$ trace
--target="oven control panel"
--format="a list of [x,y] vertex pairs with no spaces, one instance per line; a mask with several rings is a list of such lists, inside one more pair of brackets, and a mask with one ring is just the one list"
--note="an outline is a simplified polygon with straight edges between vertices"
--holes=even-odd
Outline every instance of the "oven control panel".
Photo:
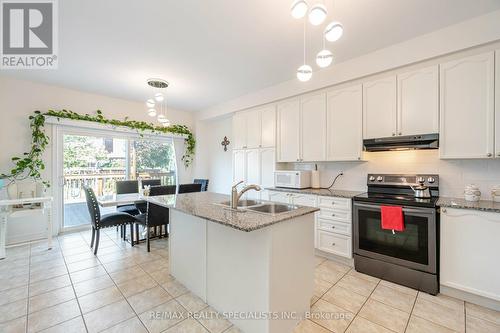
[[416,175],[400,174],[368,174],[367,179],[367,185],[376,185],[399,186],[417,185],[422,184],[431,187],[439,187],[439,175],[435,174],[420,174]]

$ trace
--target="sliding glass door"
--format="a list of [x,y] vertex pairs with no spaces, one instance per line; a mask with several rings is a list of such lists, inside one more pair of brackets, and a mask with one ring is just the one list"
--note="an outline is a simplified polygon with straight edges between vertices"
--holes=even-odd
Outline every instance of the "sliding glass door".
[[[115,193],[116,182],[121,180],[136,179],[140,177],[144,179],[161,179],[163,185],[174,185],[176,181],[176,168],[174,147],[172,141],[168,139],[162,140],[155,140],[144,138],[127,138],[104,135],[90,132],[62,132],[62,156],[62,189],[63,225],[64,229],[81,227],[90,224],[90,219],[85,200],[83,185],[87,185],[92,187],[97,196]],[[114,211],[116,208],[101,208],[101,213],[105,214]]]

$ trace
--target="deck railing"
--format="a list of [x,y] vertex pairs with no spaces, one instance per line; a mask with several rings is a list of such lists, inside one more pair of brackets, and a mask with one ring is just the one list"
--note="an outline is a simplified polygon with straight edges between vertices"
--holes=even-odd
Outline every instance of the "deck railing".
[[[97,196],[115,193],[116,189],[116,182],[127,179],[125,169],[98,169],[100,170],[79,168],[68,170],[64,177],[64,199],[65,203],[76,202],[81,202],[85,200],[85,195],[82,187],[85,185],[91,186],[94,190]],[[143,179],[161,179],[162,185],[174,185],[176,180],[175,171],[163,172],[156,170],[142,170],[136,174],[134,178],[140,177]]]

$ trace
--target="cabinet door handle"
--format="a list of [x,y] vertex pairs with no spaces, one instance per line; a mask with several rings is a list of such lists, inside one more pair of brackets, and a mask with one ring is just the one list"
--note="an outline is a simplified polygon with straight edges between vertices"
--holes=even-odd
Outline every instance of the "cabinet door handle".
[[392,133],[392,136],[396,136],[396,133]]
[[492,153],[488,153],[487,156],[488,157],[492,157]]
[[331,214],[332,217],[335,217],[335,214]]
[[496,154],[498,155],[496,156],[500,157],[500,152]]
[[334,246],[337,244],[333,242],[331,245]]
[[331,205],[335,205],[335,203],[336,202],[332,201]]
[[402,132],[399,132],[398,135],[401,136],[402,134]]
[[333,229],[335,229],[335,226],[330,227]]
[[447,212],[446,208],[442,208],[441,211],[442,213],[446,213]]

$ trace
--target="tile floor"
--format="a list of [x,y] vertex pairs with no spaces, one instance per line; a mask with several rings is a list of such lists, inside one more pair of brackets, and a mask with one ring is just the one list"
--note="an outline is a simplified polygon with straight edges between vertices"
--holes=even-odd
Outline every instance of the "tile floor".
[[[151,243],[152,251],[147,253],[143,244],[132,248],[121,240],[114,229],[109,229],[102,236],[99,253],[96,258],[89,249],[90,236],[89,232],[75,233],[58,237],[52,250],[48,252],[44,241],[7,249],[7,258],[0,261],[0,332],[62,332],[66,333],[91,332],[126,332],[137,333],[176,332],[235,333],[240,331],[213,309],[196,297],[169,275],[168,262],[168,244],[166,240],[156,240]],[[311,318],[300,323],[293,333],[370,332],[500,332],[500,313],[444,296],[436,297],[358,273],[348,267],[317,257],[314,296],[311,303]],[[165,313],[178,313],[177,317],[161,317]],[[185,316],[189,312],[197,316]]]

